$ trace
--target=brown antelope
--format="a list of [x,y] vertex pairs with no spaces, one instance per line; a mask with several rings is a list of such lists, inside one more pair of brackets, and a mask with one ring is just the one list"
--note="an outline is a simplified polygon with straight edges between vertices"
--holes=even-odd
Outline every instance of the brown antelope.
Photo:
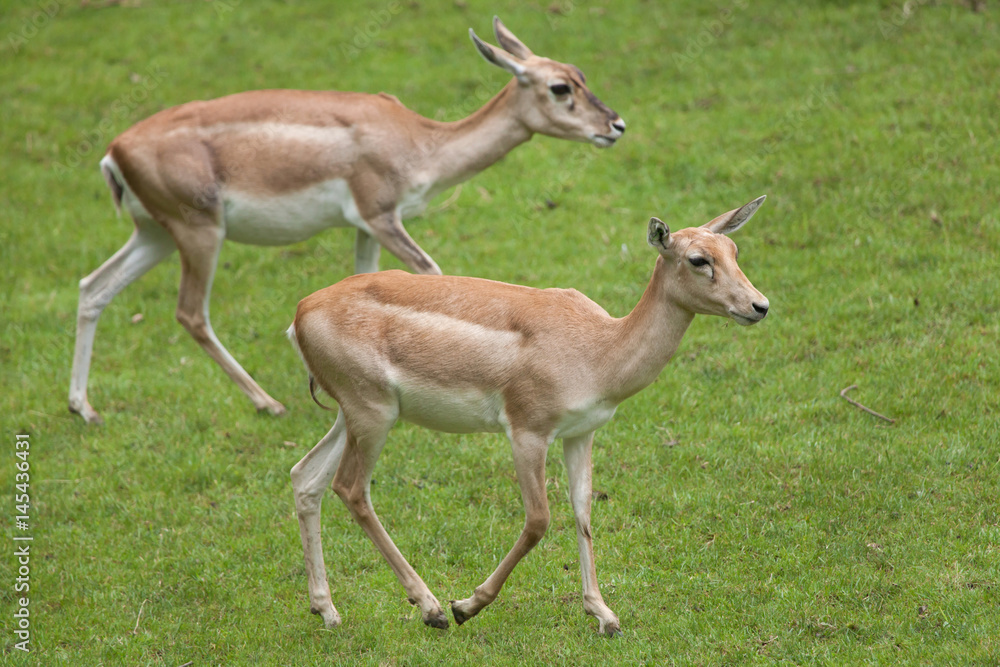
[[444,629],[449,624],[437,599],[397,549],[374,512],[370,498],[370,476],[391,427],[400,419],[449,433],[504,432],[509,438],[526,513],[524,528],[510,552],[471,597],[451,603],[454,619],[461,625],[493,601],[516,564],[541,538],[550,522],[544,471],[547,449],[555,439],[562,438],[579,548],[585,612],[598,618],[600,633],[618,634],[619,618],[605,605],[597,583],[591,536],[591,453],[594,431],[612,417],[618,404],[654,381],[671,357],[696,313],[726,316],[745,326],[764,319],[769,303],[738,268],[736,245],[724,235],[741,228],[765,199],[761,197],[700,227],[672,232],[656,217],[648,223],[648,243],[659,252],[651,280],[631,314],[618,320],[576,290],[538,289],[466,277],[414,275],[399,271],[353,276],[301,300],[289,334],[314,381],[341,407],[333,428],[291,471],[313,612],[320,614],[328,628],[341,623],[332,602],[321,548],[320,507],[325,490],[330,484],[394,570],[411,603],[420,606],[425,624]]
[[483,42],[470,30],[470,36],[482,57],[515,77],[472,116],[453,122],[437,122],[409,110],[391,95],[290,90],[253,91],[169,108],[138,123],[113,140],[100,166],[118,209],[124,206],[135,220],[135,230],[126,245],[80,283],[76,341],[68,407],[90,423],[102,420],[87,398],[87,381],[98,317],[115,295],[175,250],[180,251],[182,276],[176,318],[259,409],[281,415],[285,408],[265,392],[219,342],[209,322],[209,294],[223,240],[259,245],[286,245],[304,240],[329,227],[356,227],[355,266],[356,272],[376,272],[381,245],[418,273],[441,274],[437,264],[410,238],[402,224],[403,218],[419,213],[436,194],[477,174],[536,133],[608,147],[623,135],[625,122],[590,92],[579,68],[535,55],[495,17],[493,27],[501,50]]

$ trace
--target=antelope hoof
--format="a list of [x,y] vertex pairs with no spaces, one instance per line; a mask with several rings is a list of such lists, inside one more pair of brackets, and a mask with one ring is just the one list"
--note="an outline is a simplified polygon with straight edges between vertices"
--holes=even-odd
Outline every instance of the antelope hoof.
[[257,408],[258,413],[266,412],[274,416],[283,416],[286,412],[286,408],[280,403],[276,401],[272,401],[272,402]]
[[341,624],[341,618],[339,614],[335,609],[323,610],[313,607],[309,610],[314,614],[320,615],[322,618],[326,629],[333,629]]
[[104,423],[103,419],[97,411],[93,409],[89,402],[85,402],[82,406],[77,407],[72,403],[70,403],[68,408],[71,413],[77,414],[82,417],[87,424],[93,424],[100,425]]
[[618,637],[623,635],[617,618],[610,621],[599,620],[599,633],[611,638]]
[[447,630],[449,626],[449,623],[446,616],[442,611],[438,611],[437,613],[430,616],[425,616],[423,619],[424,624],[428,626],[442,630]]
[[479,611],[470,611],[462,607],[468,607],[468,600],[465,601],[451,601],[451,607],[453,615],[457,624],[461,625],[468,620],[475,616]]

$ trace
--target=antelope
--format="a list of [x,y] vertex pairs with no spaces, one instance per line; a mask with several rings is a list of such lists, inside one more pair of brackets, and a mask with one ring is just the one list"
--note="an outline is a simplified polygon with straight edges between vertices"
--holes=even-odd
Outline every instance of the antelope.
[[372,471],[392,426],[400,419],[450,433],[493,432],[507,434],[527,516],[519,538],[492,574],[468,598],[450,603],[454,620],[462,625],[495,599],[515,566],[543,537],[550,520],[545,484],[545,454],[555,439],[562,439],[582,572],[584,612],[597,618],[600,634],[619,634],[619,619],[604,602],[597,582],[590,523],[592,466],[591,455],[595,430],[612,418],[619,403],[652,383],[674,353],[696,313],[728,317],[745,326],[761,321],[768,312],[769,301],[752,285],[737,265],[737,246],[726,236],[744,225],[764,200],[763,196],[704,225],[672,232],[656,217],[648,223],[648,243],[659,252],[652,277],[639,303],[628,316],[617,319],[576,290],[538,289],[468,277],[414,275],[400,271],[356,275],[302,299],[288,333],[308,369],[312,395],[317,384],[340,405],[333,428],[290,471],[307,573],[311,609],[331,629],[342,621],[331,600],[321,545],[320,508],[325,489],[330,485],[390,565],[412,604],[420,606],[424,623],[443,630],[449,623],[437,599],[396,547],[374,512],[370,497]]
[[393,95],[324,91],[280,90],[253,91],[172,107],[141,121],[113,140],[100,166],[118,212],[124,205],[136,225],[129,241],[104,264],[81,281],[75,347],[68,408],[89,423],[103,421],[87,398],[87,382],[98,318],[116,294],[177,249],[181,257],[181,275],[176,318],[260,410],[282,415],[285,407],[266,393],[227,351],[215,335],[209,319],[209,295],[223,240],[259,245],[285,245],[302,241],[329,227],[356,227],[355,272],[376,272],[382,245],[412,270],[422,274],[441,274],[438,265],[410,238],[401,221],[420,212],[434,196],[482,171],[537,133],[609,148],[622,136],[626,123],[591,92],[580,69],[536,55],[494,16],[493,27],[499,49],[468,33],[484,59],[514,76],[512,80],[480,109],[458,122],[437,122],[409,110]]

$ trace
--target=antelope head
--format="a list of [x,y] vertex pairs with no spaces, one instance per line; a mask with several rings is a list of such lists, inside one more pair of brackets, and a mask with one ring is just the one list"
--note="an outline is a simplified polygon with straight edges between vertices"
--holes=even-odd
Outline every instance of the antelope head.
[[470,36],[480,53],[488,62],[509,72],[516,78],[516,114],[529,131],[558,138],[591,143],[602,148],[612,146],[625,130],[625,124],[618,114],[609,108],[590,91],[583,74],[577,67],[534,55],[532,51],[501,23],[498,17],[493,17],[494,34],[501,49],[485,43],[470,29]]
[[672,234],[659,218],[650,218],[647,242],[661,254],[659,262],[667,272],[663,279],[668,285],[671,296],[680,306],[693,313],[715,315],[731,318],[741,325],[750,325],[760,321],[767,315],[769,304],[768,299],[752,285],[737,264],[738,248],[727,236],[744,225],[764,201],[764,195],[745,205],[719,216],[702,226],[683,229]]

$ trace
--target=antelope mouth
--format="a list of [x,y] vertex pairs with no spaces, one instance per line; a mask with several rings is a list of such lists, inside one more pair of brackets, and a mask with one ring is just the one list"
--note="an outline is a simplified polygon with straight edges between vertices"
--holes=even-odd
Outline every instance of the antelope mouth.
[[614,145],[617,141],[617,137],[606,135],[594,135],[592,138],[592,142],[598,147],[602,148],[606,148]]
[[752,316],[748,316],[737,313],[733,311],[729,311],[730,317],[742,326],[749,326],[760,322],[765,316],[757,313]]

